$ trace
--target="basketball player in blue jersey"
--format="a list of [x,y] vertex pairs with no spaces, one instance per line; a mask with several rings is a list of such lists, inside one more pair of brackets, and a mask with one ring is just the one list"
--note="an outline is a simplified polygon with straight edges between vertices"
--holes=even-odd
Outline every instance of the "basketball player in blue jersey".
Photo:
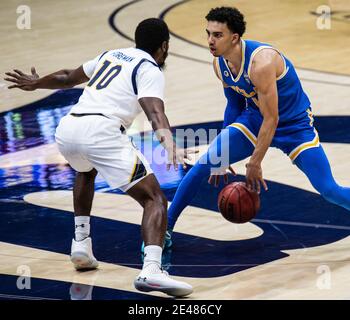
[[[299,79],[291,62],[281,53],[270,45],[254,41],[241,39],[245,29],[244,17],[236,8],[220,7],[211,10],[206,17],[208,23],[206,29],[210,51],[214,58],[213,64],[216,75],[221,80],[227,101],[227,105],[224,116],[224,128],[212,143],[207,151],[181,181],[168,212],[168,233],[172,231],[179,216],[195,195],[203,179],[210,177],[209,182],[218,183],[219,175],[213,175],[216,169],[229,167],[232,172],[230,165],[251,156],[246,166],[246,181],[247,187],[260,193],[261,184],[266,191],[267,186],[263,178],[261,163],[269,147],[272,146],[281,149],[308,178],[316,190],[328,201],[350,210],[350,189],[339,186],[334,180],[328,160],[319,141],[318,133],[313,126],[313,120],[309,99],[303,90]],[[228,150],[228,156],[218,164],[213,164],[212,159]],[[166,247],[171,246],[171,238],[166,240]]]

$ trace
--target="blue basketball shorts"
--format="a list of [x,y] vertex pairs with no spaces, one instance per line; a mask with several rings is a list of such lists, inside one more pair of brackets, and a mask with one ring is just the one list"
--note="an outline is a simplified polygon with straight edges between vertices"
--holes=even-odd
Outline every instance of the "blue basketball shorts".
[[[271,146],[281,149],[284,153],[288,155],[293,162],[298,156],[302,152],[308,149],[320,146],[318,133],[313,126],[313,116],[311,110],[307,109],[304,115],[299,116],[297,120],[279,124],[276,130]],[[263,119],[261,115],[254,111],[249,110],[246,110],[231,124],[227,127],[233,127],[241,131],[248,140],[252,143],[254,147],[256,146],[257,138]]]

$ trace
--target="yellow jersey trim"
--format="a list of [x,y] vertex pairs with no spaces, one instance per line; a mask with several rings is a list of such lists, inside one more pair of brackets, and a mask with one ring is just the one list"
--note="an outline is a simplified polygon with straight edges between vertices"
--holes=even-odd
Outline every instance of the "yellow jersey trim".
[[280,54],[283,60],[284,64],[284,70],[280,76],[276,78],[276,81],[280,80],[286,75],[289,70],[289,67],[286,66],[286,62],[284,56],[281,54]]
[[242,39],[241,38],[242,50],[242,59],[239,73],[238,74],[235,79],[234,77],[233,79],[233,75],[230,68],[229,67],[225,59],[223,59],[224,62],[229,72],[231,78],[234,82],[238,82],[242,74],[243,74],[245,62],[245,49],[246,45],[244,40]]
[[253,91],[249,93],[248,93],[243,89],[242,89],[237,86],[230,86],[230,88],[238,93],[242,94],[243,95],[247,98],[251,98],[255,96],[257,94],[255,93],[257,92]]
[[313,115],[313,114],[310,108],[309,107],[306,111],[310,120],[309,124],[312,128],[314,122]]
[[300,155],[300,153],[308,149],[312,148],[319,147],[319,143],[320,143],[318,134],[315,128],[314,130],[315,134],[315,138],[310,142],[307,142],[300,145],[295,148],[289,155],[290,159],[294,162],[296,158]]
[[280,76],[277,77],[276,80],[277,81],[283,78],[287,73],[289,69],[290,68],[287,68],[285,59],[284,57],[279,50],[273,47],[267,46],[260,46],[253,51],[250,57],[250,60],[248,66],[247,73],[249,78],[251,77],[250,72],[251,74],[251,69],[252,63],[254,58],[257,53],[264,49],[270,49],[274,50],[278,53],[279,53],[281,57],[283,60],[284,65],[284,69]]
[[132,180],[136,172],[136,168],[138,167],[138,158],[136,155],[136,158],[134,166],[131,174],[129,179],[129,183],[133,181]]
[[219,63],[219,60],[216,56],[214,59],[214,66],[216,73],[216,74],[219,78],[222,82],[223,80],[223,79]]
[[240,123],[233,123],[229,125],[229,126],[233,127],[241,131],[246,137],[253,145],[255,147],[257,142],[257,138],[256,137],[247,127]]

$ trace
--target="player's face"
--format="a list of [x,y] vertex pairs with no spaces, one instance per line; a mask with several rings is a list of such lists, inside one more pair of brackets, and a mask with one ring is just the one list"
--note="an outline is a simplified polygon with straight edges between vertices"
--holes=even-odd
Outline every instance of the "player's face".
[[212,55],[216,57],[223,55],[231,49],[235,43],[238,35],[229,30],[226,23],[223,23],[215,21],[208,21],[207,30],[206,28],[207,35],[207,39],[210,51]]

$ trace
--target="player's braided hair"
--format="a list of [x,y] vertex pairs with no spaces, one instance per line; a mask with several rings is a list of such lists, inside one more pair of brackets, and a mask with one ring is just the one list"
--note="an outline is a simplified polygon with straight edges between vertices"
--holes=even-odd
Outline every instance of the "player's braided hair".
[[206,17],[207,21],[217,21],[222,23],[226,23],[229,29],[234,33],[238,33],[241,38],[244,33],[246,28],[246,22],[244,21],[244,17],[243,15],[238,9],[230,7],[217,7],[210,10]]
[[135,33],[135,37],[136,47],[145,51],[152,55],[158,50],[161,46],[164,41],[169,41],[170,36],[169,35],[169,30],[167,24],[163,20],[156,18],[150,18],[140,22],[136,29]]

